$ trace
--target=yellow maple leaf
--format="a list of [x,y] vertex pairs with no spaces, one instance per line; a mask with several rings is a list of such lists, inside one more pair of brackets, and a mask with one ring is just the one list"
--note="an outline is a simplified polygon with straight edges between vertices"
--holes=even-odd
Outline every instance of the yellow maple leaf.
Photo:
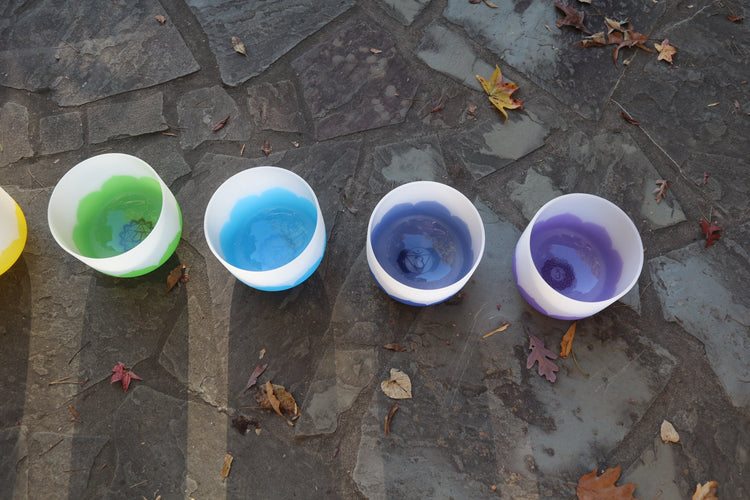
[[565,334],[561,342],[561,350],[560,357],[564,359],[569,355],[572,349],[572,343],[575,336],[577,321],[574,321]]
[[664,41],[660,44],[655,42],[654,46],[659,53],[657,60],[664,60],[672,64],[672,56],[676,54],[676,49],[672,46],[670,44],[668,39],[664,39]]
[[489,81],[478,75],[476,77],[489,97],[490,102],[504,115],[506,120],[509,119],[505,109],[523,109],[523,105],[521,101],[511,97],[511,94],[520,88],[515,83],[509,82],[503,82],[502,74],[497,64],[495,70],[491,76]]

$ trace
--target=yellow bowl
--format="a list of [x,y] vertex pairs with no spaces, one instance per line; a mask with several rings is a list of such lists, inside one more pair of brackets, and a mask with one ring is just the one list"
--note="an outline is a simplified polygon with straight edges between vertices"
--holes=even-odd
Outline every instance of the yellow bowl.
[[26,242],[27,234],[27,225],[23,213],[18,205],[6,191],[0,188],[0,275],[12,266],[21,254]]

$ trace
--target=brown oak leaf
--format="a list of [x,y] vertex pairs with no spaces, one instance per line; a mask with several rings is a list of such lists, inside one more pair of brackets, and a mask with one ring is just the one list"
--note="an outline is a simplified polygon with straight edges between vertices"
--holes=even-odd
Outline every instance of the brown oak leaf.
[[619,465],[614,468],[609,468],[602,474],[599,477],[596,470],[582,476],[579,480],[576,491],[579,500],[637,500],[632,495],[638,485],[631,483],[620,486],[614,486],[622,473]]
[[648,36],[646,35],[629,30],[622,33],[614,32],[609,35],[608,44],[616,45],[613,49],[613,59],[616,65],[620,49],[626,47],[637,47],[649,52],[654,52],[644,44],[648,41]]
[[557,359],[557,355],[545,347],[543,342],[532,334],[529,334],[530,343],[529,347],[530,353],[527,359],[527,369],[531,369],[537,361],[538,363],[538,371],[539,375],[544,376],[549,382],[555,382],[556,378],[556,373],[559,369],[552,360]]
[[706,243],[704,247],[705,249],[717,242],[721,238],[721,234],[718,232],[725,229],[712,222],[710,223],[704,219],[701,219],[700,223],[702,232],[706,235]]
[[578,11],[570,4],[563,4],[562,2],[556,1],[554,5],[563,12],[566,16],[556,19],[556,27],[561,28],[564,26],[570,26],[580,30],[587,34],[591,34],[591,32],[585,27],[584,22],[585,13]]

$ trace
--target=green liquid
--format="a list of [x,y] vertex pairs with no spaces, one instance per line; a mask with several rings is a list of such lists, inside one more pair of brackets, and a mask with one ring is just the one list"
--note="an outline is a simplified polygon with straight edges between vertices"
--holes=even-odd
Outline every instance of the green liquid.
[[118,175],[110,178],[102,186],[100,190],[88,194],[80,201],[77,211],[77,223],[73,230],[73,241],[82,255],[94,258],[103,258],[115,256],[130,250],[148,236],[158,220],[162,204],[161,186],[156,180],[146,177],[137,177]]

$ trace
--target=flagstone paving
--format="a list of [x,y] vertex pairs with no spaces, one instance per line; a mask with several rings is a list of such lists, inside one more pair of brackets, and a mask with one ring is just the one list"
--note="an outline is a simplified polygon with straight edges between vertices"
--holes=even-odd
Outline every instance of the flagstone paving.
[[[446,498],[569,499],[581,475],[620,465],[620,484],[637,483],[636,498],[689,499],[698,483],[719,481],[718,498],[750,498],[750,301],[745,289],[750,276],[748,22],[732,22],[727,15],[747,15],[744,5],[709,1],[576,4],[590,32],[604,30],[604,16],[624,21],[656,43],[666,38],[678,49],[672,65],[641,49],[623,47],[615,64],[611,46],[580,49],[583,32],[554,24],[563,13],[549,1],[471,2],[464,0],[283,0],[245,3],[226,0],[168,0],[111,3],[17,0],[0,8],[0,184],[21,206],[30,229],[23,255],[0,279],[0,496],[17,500],[44,498]],[[645,264],[637,285],[616,304],[578,323],[571,357],[555,359],[559,371],[553,384],[527,365],[530,333],[555,353],[570,323],[545,317],[525,303],[513,282],[513,253],[518,237],[539,208],[556,195],[587,192],[612,200],[630,216],[643,238]],[[47,228],[47,207],[54,184],[76,163],[106,151],[128,153],[148,161],[172,190],[180,206],[184,226],[178,249],[161,268],[140,278],[117,279],[91,270],[59,248]],[[271,164],[299,173],[317,193],[326,227],[326,252],[318,270],[301,285],[283,292],[257,291],[236,280],[215,258],[204,238],[203,216],[217,186],[238,171]],[[414,179],[453,185],[473,202],[485,223],[486,245],[481,264],[460,294],[441,304],[422,308],[396,303],[377,286],[366,263],[365,240],[370,212],[386,192]],[[505,118],[494,109],[475,76],[488,78],[497,65],[525,105]],[[302,413],[292,426],[256,400],[257,387],[270,382],[291,392]],[[411,377],[413,397],[395,403],[379,387],[395,367]],[[109,378],[119,361],[139,376],[126,392]],[[183,262],[191,279],[165,294],[166,275]],[[701,217],[723,226],[721,239],[706,249]],[[658,429],[665,418],[677,428],[680,443],[662,443]],[[254,387],[247,380],[258,365],[267,365]],[[233,50],[232,36],[242,40],[247,56]],[[658,180],[667,180],[664,198],[655,199]],[[247,433],[231,421],[247,417]],[[382,348],[391,342],[406,348],[400,352]],[[221,474],[228,454],[233,458],[228,474]],[[395,410],[386,435],[385,418]]]

